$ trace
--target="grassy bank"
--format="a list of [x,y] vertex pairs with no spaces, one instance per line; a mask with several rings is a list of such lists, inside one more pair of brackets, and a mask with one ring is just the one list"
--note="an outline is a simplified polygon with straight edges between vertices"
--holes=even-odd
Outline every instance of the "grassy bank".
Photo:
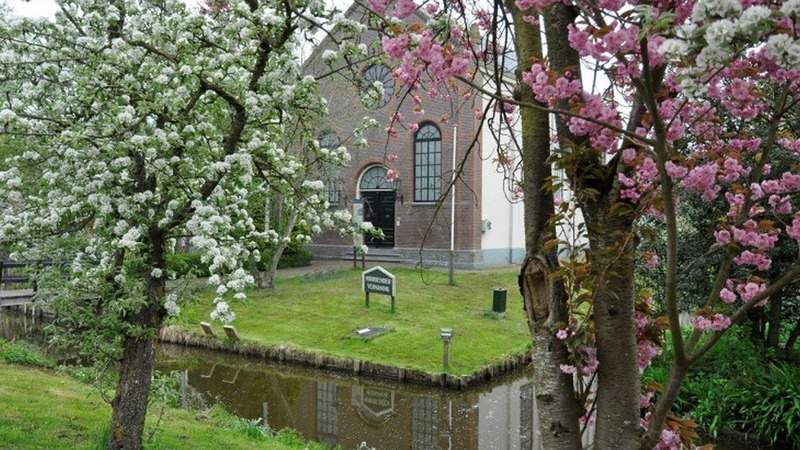
[[[105,431],[111,416],[111,406],[103,400],[97,390],[66,375],[57,373],[51,369],[10,363],[7,361],[20,361],[42,365],[41,356],[20,346],[0,340],[0,449],[92,449],[105,447]],[[258,425],[234,417],[218,407],[200,411],[180,409],[154,404],[150,407],[146,431],[146,437],[152,433],[153,438],[145,445],[144,449],[212,449],[225,448],[248,449],[326,449],[321,444],[307,443],[294,432],[289,431],[270,436],[264,435]],[[155,427],[163,407],[163,414],[160,425]]]
[[[252,291],[246,301],[232,303],[237,319],[233,324],[244,341],[267,346],[283,345],[332,355],[411,369],[465,375],[524,351],[530,346],[530,336],[524,317],[521,298],[516,287],[516,270],[457,273],[455,286],[448,285],[448,273],[441,271],[420,271],[408,268],[391,268],[397,284],[396,313],[391,313],[389,296],[370,294],[370,308],[365,308],[365,296],[361,289],[361,271],[351,269],[280,279],[275,291]],[[214,291],[202,291],[197,300],[184,307],[179,323],[186,332],[202,334],[199,323],[208,320]],[[499,318],[491,312],[493,293],[495,287],[507,288],[507,317]],[[450,347],[450,367],[442,368],[442,342],[438,331],[443,327],[455,329],[455,336]],[[394,331],[372,339],[353,338],[354,331],[373,326],[385,327]],[[222,335],[220,324],[214,324],[218,335]]]

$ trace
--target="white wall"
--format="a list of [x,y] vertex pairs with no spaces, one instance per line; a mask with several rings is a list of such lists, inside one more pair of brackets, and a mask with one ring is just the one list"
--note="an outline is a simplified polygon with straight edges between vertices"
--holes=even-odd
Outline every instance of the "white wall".
[[[516,145],[512,140],[511,134],[507,129],[500,133],[501,138],[499,144],[491,132],[484,130],[481,134],[482,180],[481,202],[482,208],[482,219],[491,222],[491,229],[482,232],[481,245],[485,258],[490,259],[502,258],[508,263],[521,263],[524,256],[524,209],[522,198],[515,199],[512,179],[519,178],[520,173],[514,174],[507,173],[507,168],[501,167],[497,165],[498,146],[502,146],[504,151],[517,158],[514,165],[518,162],[519,156]],[[519,129],[519,120],[514,127]],[[484,128],[489,126],[484,123]]]

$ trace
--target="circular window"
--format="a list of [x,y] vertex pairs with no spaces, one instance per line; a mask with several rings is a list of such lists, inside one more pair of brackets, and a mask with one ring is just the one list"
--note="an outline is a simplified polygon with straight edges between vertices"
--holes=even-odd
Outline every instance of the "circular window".
[[395,81],[392,76],[391,71],[387,66],[381,64],[377,64],[368,67],[362,74],[361,87],[361,95],[363,104],[370,109],[377,109],[381,108],[387,104],[393,94],[395,86]]

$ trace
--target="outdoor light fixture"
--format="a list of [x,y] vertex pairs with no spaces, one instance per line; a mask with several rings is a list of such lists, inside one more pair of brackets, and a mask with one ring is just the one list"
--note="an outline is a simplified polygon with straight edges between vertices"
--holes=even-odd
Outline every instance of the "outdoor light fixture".
[[442,339],[444,342],[448,342],[452,339],[453,335],[453,330],[450,328],[441,328],[440,331],[440,335]]
[[444,344],[443,353],[443,364],[445,367],[449,366],[449,344],[454,334],[453,329],[449,328],[440,328],[440,335],[442,339]]
[[398,199],[401,204],[404,204],[404,198],[401,190],[402,184],[402,179],[398,177],[393,179],[392,184],[393,184],[393,188],[396,194],[396,201],[398,201]]

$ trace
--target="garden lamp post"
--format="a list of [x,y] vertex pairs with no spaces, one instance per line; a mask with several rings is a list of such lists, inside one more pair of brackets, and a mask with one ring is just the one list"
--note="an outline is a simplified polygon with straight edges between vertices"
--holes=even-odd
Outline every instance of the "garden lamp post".
[[449,328],[440,328],[440,335],[443,341],[444,346],[443,351],[443,365],[448,368],[449,365],[449,345],[454,333],[453,334],[453,329]]

